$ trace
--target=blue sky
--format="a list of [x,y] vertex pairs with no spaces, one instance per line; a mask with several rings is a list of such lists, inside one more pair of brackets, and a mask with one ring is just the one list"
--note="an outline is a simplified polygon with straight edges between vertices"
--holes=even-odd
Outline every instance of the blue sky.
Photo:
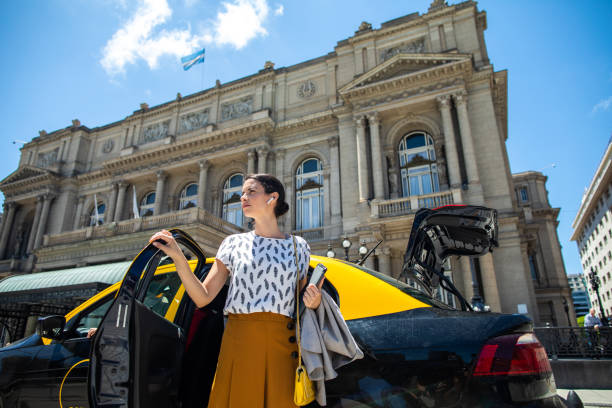
[[[228,0],[223,2],[191,0],[30,0],[4,3],[0,19],[0,45],[4,63],[0,68],[0,145],[6,154],[0,164],[0,179],[17,169],[20,143],[12,144],[13,140],[30,141],[42,129],[51,131],[68,126],[75,117],[90,128],[123,119],[145,102],[152,106],[174,99],[177,92],[187,95],[214,85],[216,79],[226,82],[257,72],[270,59],[279,68],[330,53],[338,41],[351,36],[364,19],[378,29],[382,22],[415,12],[426,13],[429,0],[323,1]],[[568,273],[580,272],[581,268],[575,243],[569,241],[571,226],[585,188],[589,183],[612,132],[612,2],[605,0],[581,2],[565,0],[482,0],[477,7],[487,12],[488,27],[485,36],[490,59],[496,70],[508,69],[509,136],[507,144],[512,172],[539,170],[548,176],[548,188],[551,205],[561,208],[558,232]],[[178,59],[202,46],[207,50],[207,61],[184,73]]]

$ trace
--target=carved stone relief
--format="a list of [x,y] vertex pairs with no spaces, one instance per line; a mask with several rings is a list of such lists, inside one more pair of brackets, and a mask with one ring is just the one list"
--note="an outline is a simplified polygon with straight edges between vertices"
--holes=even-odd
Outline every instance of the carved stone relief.
[[238,101],[233,102],[225,103],[221,105],[221,120],[228,120],[243,117],[248,115],[252,112],[253,104],[253,95],[242,98]]
[[44,168],[49,167],[58,162],[59,147],[49,152],[47,152],[39,153],[38,155],[37,166],[40,167]]
[[110,153],[113,149],[114,145],[114,141],[112,139],[108,139],[110,140],[105,141],[102,147],[102,152],[106,154]]
[[305,99],[312,97],[316,92],[316,86],[314,82],[310,80],[308,80],[299,85],[297,92],[298,97],[303,98],[307,98]]
[[143,129],[139,138],[138,144],[143,144],[151,142],[162,139],[168,136],[170,120],[165,121],[154,124],[148,126]]
[[394,47],[389,48],[381,51],[380,56],[380,61],[383,62],[398,54],[403,53],[423,53],[425,50],[425,39],[421,37],[420,39]]
[[178,133],[184,133],[204,127],[208,124],[209,116],[209,109],[198,112],[190,113],[180,116],[179,121],[179,128]]

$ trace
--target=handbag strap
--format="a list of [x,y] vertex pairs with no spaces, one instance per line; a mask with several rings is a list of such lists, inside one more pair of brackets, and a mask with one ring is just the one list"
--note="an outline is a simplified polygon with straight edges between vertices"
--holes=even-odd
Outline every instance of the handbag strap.
[[296,274],[296,295],[295,299],[297,314],[296,326],[297,330],[296,330],[298,350],[298,366],[302,364],[301,355],[301,346],[300,323],[300,313],[299,290],[299,278],[300,274],[297,254],[296,241],[295,236],[292,236],[296,268],[297,273]]

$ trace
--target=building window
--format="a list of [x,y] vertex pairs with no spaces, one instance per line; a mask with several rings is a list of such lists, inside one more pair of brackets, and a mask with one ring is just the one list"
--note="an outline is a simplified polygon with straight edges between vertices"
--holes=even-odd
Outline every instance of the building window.
[[96,225],[100,225],[104,223],[104,218],[105,210],[106,208],[104,203],[99,203],[97,206],[97,215],[96,212],[96,207],[93,208],[90,214],[90,226]]
[[156,198],[155,192],[149,192],[149,193],[145,195],[140,204],[140,208],[139,212],[141,217],[150,216],[154,215],[155,198]]
[[223,197],[222,218],[229,222],[239,226],[243,226],[243,216],[240,198],[242,193],[242,187],[244,180],[244,176],[241,174],[234,174],[228,178],[224,184],[223,191]]
[[323,226],[323,177],[321,161],[315,158],[305,160],[301,163],[296,172],[296,230],[303,230],[317,228]]
[[197,204],[198,185],[195,183],[193,183],[188,185],[181,191],[179,205],[179,210],[195,207]]
[[518,188],[518,195],[519,201],[523,202],[527,202],[529,200],[528,191],[526,186],[522,186]]
[[404,136],[400,142],[399,147],[399,160],[401,172],[402,191],[403,197],[423,195],[433,193],[439,191],[439,184],[434,145],[432,137],[423,132],[414,132]]
[[528,260],[532,279],[538,283],[539,283],[540,279],[539,272],[537,265],[537,261],[536,256],[534,253],[528,255]]

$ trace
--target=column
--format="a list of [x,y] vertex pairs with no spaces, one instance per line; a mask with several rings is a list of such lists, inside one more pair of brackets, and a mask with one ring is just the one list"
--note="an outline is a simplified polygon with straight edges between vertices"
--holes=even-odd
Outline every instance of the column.
[[41,215],[34,244],[34,250],[40,247],[46,227],[47,222],[50,208],[50,203],[54,196],[48,193],[43,196],[43,203]]
[[8,239],[12,226],[16,209],[16,205],[13,201],[5,204],[5,209],[4,214],[6,214],[6,218],[4,219],[1,237],[0,238],[0,259],[4,259]]
[[440,110],[442,118],[445,144],[446,159],[448,168],[448,172],[449,186],[452,188],[461,184],[461,177],[456,140],[451,116],[450,107],[450,95],[444,95],[437,98],[438,106]]
[[340,175],[339,152],[339,136],[334,136],[328,139],[330,151],[330,189],[329,187],[331,204],[331,221],[332,225],[339,224],[341,220],[341,212]]
[[115,209],[116,205],[117,197],[117,192],[118,188],[117,183],[113,183],[112,185],[112,189],[109,202],[107,206],[105,207],[109,210],[107,210],[107,214],[105,214],[105,219],[109,221],[110,222],[114,220]]
[[479,258],[483,288],[486,295],[486,300],[485,304],[489,305],[492,312],[501,312],[501,305],[495,270],[492,255],[493,254],[489,253]]
[[35,239],[42,210],[42,205],[43,201],[42,196],[38,196],[36,200],[36,207],[34,219],[31,228],[27,245],[26,253],[30,254],[33,248]]
[[247,174],[253,174],[255,171],[255,151],[252,149],[247,152],[248,159],[247,170]]
[[80,228],[82,224],[81,223],[83,208],[85,197],[86,196],[79,196],[77,206],[76,213],[73,226],[73,230],[79,229]]
[[379,272],[392,277],[391,264],[391,251],[388,246],[384,246],[382,249],[375,251],[378,257],[379,265]]
[[284,183],[283,176],[284,178],[284,165],[285,149],[277,149],[275,153],[276,161],[276,176],[280,181]]
[[372,168],[374,192],[375,199],[382,200],[385,198],[385,186],[382,151],[379,130],[379,117],[377,111],[369,117],[370,136],[372,156]]
[[478,168],[477,167],[475,151],[467,109],[467,94],[464,92],[455,95],[460,130],[468,179],[470,184],[478,184],[479,182]]
[[[118,195],[115,209],[114,213],[114,217],[112,220],[105,215],[105,219],[108,223],[112,221],[117,222],[121,220],[122,215],[124,207],[126,191],[128,184],[122,181],[117,183],[118,189]],[[157,200],[157,195],[156,198]]]
[[162,205],[163,199],[165,186],[165,182],[167,178],[167,174],[163,171],[159,170],[156,174],[157,176],[156,193],[154,209],[154,215],[160,215],[162,210]]
[[367,268],[373,270],[375,269],[374,254],[370,254],[370,256],[365,260],[364,265]]
[[258,161],[258,173],[266,173],[267,165],[267,158],[269,151],[270,150],[266,147],[264,146],[257,149]]
[[210,165],[209,161],[205,159],[200,161],[199,160],[199,165],[200,169],[198,187],[198,207],[205,209],[204,203],[205,197],[207,190],[207,176]]
[[358,175],[359,197],[359,201],[365,201],[370,197],[368,178],[367,158],[366,151],[365,122],[365,118],[362,116],[356,119],[356,137],[357,159]]
[[460,261],[462,274],[462,278],[464,285],[464,289],[462,293],[469,304],[474,294],[473,288],[472,268],[469,256],[461,256]]

